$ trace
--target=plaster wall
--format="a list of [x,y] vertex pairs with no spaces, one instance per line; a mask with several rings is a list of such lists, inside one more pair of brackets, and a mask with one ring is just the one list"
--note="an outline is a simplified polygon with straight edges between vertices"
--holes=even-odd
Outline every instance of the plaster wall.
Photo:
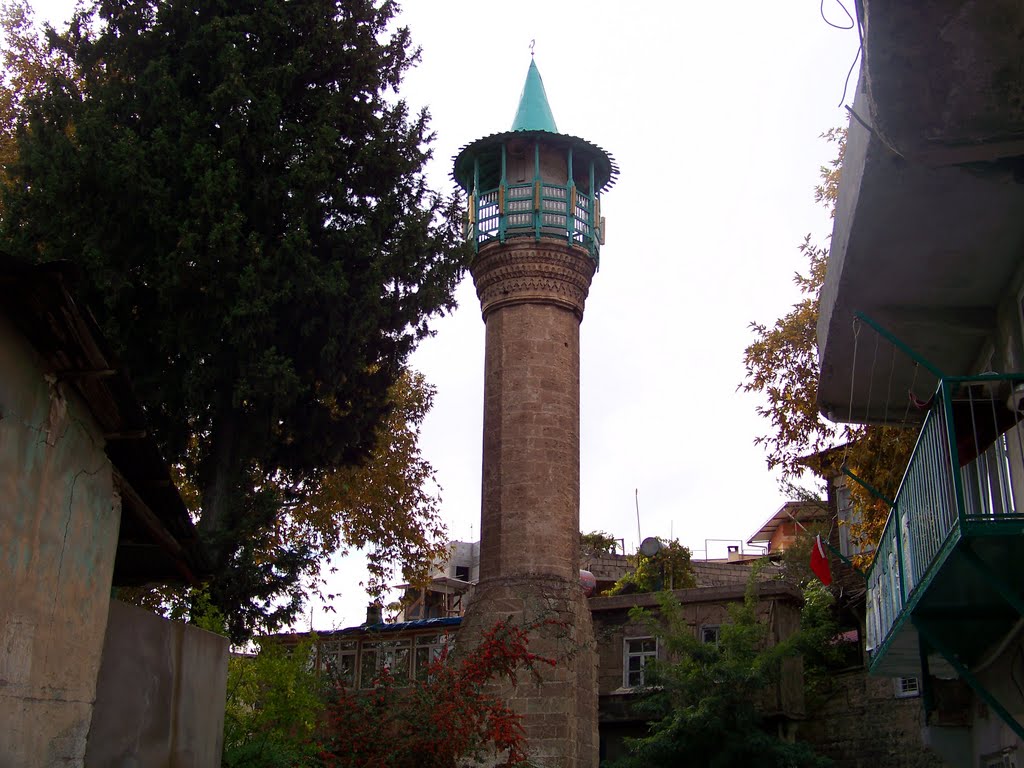
[[[1016,635],[1006,638],[1006,645],[998,653],[998,644],[994,657],[979,663],[976,672],[977,678],[989,693],[1012,714],[1018,722],[1024,722],[1024,687],[1021,682],[1024,671],[1024,640],[1018,626]],[[1024,753],[1024,745],[1008,725],[974,693],[973,702],[968,711],[971,747],[976,759],[1006,751],[1017,750],[1018,764]]]
[[[506,171],[507,178],[510,183],[528,183],[534,181],[535,167],[535,146],[533,141],[510,141],[507,148]],[[540,149],[540,168],[541,178],[548,183],[562,185],[566,183],[568,173],[566,152],[543,145]]]
[[181,623],[169,621],[142,609],[112,599],[85,763],[87,767],[215,768],[221,761],[229,644],[227,638]]
[[111,466],[105,454],[103,438],[81,401],[59,384],[48,382],[40,359],[5,317],[0,316],[0,481],[0,515],[4,521],[0,538],[0,724],[0,768],[35,766],[81,766],[83,761],[103,643],[120,516],[120,503],[113,489]]

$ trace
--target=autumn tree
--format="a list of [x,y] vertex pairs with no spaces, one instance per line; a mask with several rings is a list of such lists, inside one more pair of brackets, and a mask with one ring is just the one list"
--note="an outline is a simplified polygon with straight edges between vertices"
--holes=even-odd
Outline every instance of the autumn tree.
[[[216,567],[210,593],[227,615],[241,616],[236,637],[260,623],[273,628],[295,611],[294,602],[279,603],[310,568],[331,525],[317,523],[338,473],[365,462],[393,405],[388,396],[431,316],[448,309],[466,258],[458,232],[459,202],[430,192],[423,174],[431,140],[427,112],[412,113],[398,94],[404,74],[417,58],[407,29],[395,26],[395,3],[259,0],[255,3],[102,0],[77,14],[66,32],[50,38],[50,53],[69,62],[18,110],[18,152],[3,192],[2,236],[6,250],[28,261],[68,260],[82,267],[82,292],[130,375],[165,454],[198,490],[199,529]],[[288,540],[283,534],[305,529],[311,535]]]
[[[237,606],[222,618],[225,630],[237,640],[245,636],[251,627],[287,622],[312,593],[326,601],[326,610],[332,610],[329,574],[322,573],[323,565],[355,548],[367,552],[368,581],[363,585],[372,597],[382,598],[399,569],[404,580],[413,583],[427,582],[432,567],[447,554],[446,530],[440,512],[441,498],[433,467],[419,448],[420,428],[436,392],[420,373],[404,372],[388,392],[392,408],[376,431],[374,447],[366,462],[329,471],[309,494],[282,511],[269,526],[257,531],[239,546],[239,561],[250,565],[238,569],[238,579],[224,583],[217,580],[200,589],[171,584],[121,590],[120,598],[180,620],[200,619],[209,609],[208,601]],[[294,560],[300,579],[290,586],[285,599],[273,594],[267,599],[241,599],[223,590],[257,588],[262,577],[259,564],[281,562],[280,551],[307,553],[304,560]],[[200,509],[199,493],[184,476],[178,483],[190,508]]]
[[17,126],[26,102],[40,95],[49,79],[59,73],[66,77],[73,77],[73,70],[67,59],[48,45],[45,36],[46,32],[35,23],[33,10],[27,0],[6,0],[0,4],[0,59],[3,63],[3,72],[0,76],[0,181],[8,180],[8,169],[17,158]]
[[[851,527],[851,536],[863,543],[877,542],[889,512],[888,500],[895,496],[916,437],[916,431],[902,426],[871,426],[837,425],[825,420],[816,404],[819,372],[817,338],[820,294],[824,278],[829,248],[814,244],[809,233],[798,248],[807,260],[807,270],[793,275],[802,299],[772,325],[756,322],[749,324],[755,338],[744,351],[745,378],[739,389],[758,394],[763,398],[755,410],[770,423],[769,432],[754,439],[765,448],[768,468],[779,470],[783,487],[790,491],[808,470],[826,480],[846,469],[875,489],[851,482],[851,497],[860,514]],[[821,136],[836,147],[836,157],[821,169],[821,182],[814,190],[815,201],[825,206],[834,218],[847,131],[835,127]]]

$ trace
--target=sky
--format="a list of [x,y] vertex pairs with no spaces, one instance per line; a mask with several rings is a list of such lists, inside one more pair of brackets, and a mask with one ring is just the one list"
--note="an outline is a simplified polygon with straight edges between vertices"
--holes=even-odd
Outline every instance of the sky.
[[[769,429],[756,413],[757,397],[736,391],[744,376],[742,352],[752,339],[750,321],[771,323],[799,299],[792,274],[805,266],[797,248],[806,234],[824,243],[832,227],[826,211],[812,199],[820,168],[835,155],[819,134],[848,120],[839,102],[859,45],[856,30],[839,30],[824,22],[849,23],[836,0],[630,3],[556,0],[485,3],[478,0],[404,0],[400,19],[422,50],[421,63],[408,75],[400,93],[413,108],[428,107],[436,137],[428,174],[435,189],[451,191],[451,160],[461,147],[477,138],[510,128],[533,50],[559,130],[610,150],[622,171],[618,183],[601,199],[608,232],[581,326],[581,531],[603,530],[623,539],[630,553],[644,536],[676,537],[699,557],[723,555],[728,544],[743,544],[786,501],[754,438]],[[433,323],[435,335],[421,344],[411,362],[438,389],[434,405],[423,426],[421,448],[437,472],[450,539],[479,538],[484,328],[471,278],[467,275],[457,291],[458,309]],[[365,617],[364,560],[357,553],[338,563],[331,587],[342,592],[331,613],[316,605],[297,627],[323,629],[359,624]],[[69,15],[74,2],[36,0],[36,15],[57,24]],[[843,103],[853,103],[854,73]]]

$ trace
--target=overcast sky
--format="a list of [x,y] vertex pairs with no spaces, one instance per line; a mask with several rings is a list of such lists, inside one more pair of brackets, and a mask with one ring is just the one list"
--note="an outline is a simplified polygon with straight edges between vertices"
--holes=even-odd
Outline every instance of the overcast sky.
[[[614,154],[622,172],[619,181],[601,200],[608,232],[581,328],[581,529],[609,531],[633,551],[639,541],[633,490],[639,491],[640,536],[677,537],[699,557],[723,555],[726,543],[744,543],[785,500],[753,439],[768,427],[755,413],[756,399],[737,392],[751,320],[774,322],[797,298],[791,275],[803,266],[797,247],[807,232],[822,243],[832,228],[826,212],[812,200],[819,167],[834,156],[834,148],[818,138],[823,131],[848,122],[839,101],[858,47],[857,33],[827,26],[817,0],[705,2],[545,2],[487,3],[476,0],[405,0],[401,18],[422,50],[422,63],[408,77],[402,93],[413,107],[429,106],[437,136],[430,172],[435,187],[450,190],[451,157],[469,141],[510,128],[530,60],[531,39],[558,129],[594,142]],[[412,362],[439,391],[424,428],[422,448],[439,473],[445,516],[452,539],[474,540],[479,534],[484,326],[469,275],[458,290],[458,311],[434,323],[436,336],[422,344]],[[316,609],[313,626],[320,629],[361,623],[365,609],[361,557],[349,557],[336,578],[344,594],[332,615]],[[72,2],[36,2],[37,13],[56,22],[67,16]],[[838,24],[849,23],[836,0],[825,0],[824,14]],[[844,103],[853,103],[854,73]]]

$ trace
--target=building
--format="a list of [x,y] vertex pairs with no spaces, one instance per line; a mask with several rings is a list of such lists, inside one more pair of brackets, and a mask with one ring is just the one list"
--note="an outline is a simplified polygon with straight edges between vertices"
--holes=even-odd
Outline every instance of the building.
[[566,642],[578,650],[563,665],[543,671],[540,684],[506,688],[509,703],[520,713],[535,761],[567,768],[593,768],[598,762],[596,685],[591,617],[578,583],[580,387],[579,335],[586,302],[604,238],[599,196],[613,185],[618,170],[611,155],[589,141],[558,132],[537,65],[532,60],[511,129],[470,142],[454,159],[453,177],[470,199],[466,234],[475,252],[470,267],[486,327],[484,390],[480,579],[464,616],[458,642],[470,645],[501,617],[557,619],[566,630],[535,637],[539,652],[555,657]]
[[[597,639],[600,747],[602,759],[614,759],[625,754],[624,738],[646,735],[648,726],[646,719],[633,706],[644,688],[644,664],[651,658],[665,658],[663,647],[648,625],[631,619],[629,612],[635,605],[657,612],[658,596],[654,593],[591,597],[589,601]],[[743,602],[749,570],[732,567],[743,576],[742,583],[725,586],[710,586],[672,591],[681,603],[685,619],[701,642],[717,643],[719,628],[729,621],[729,606]],[[768,691],[752,694],[761,696],[759,709],[770,727],[778,727],[782,733],[790,733],[792,725],[805,716],[802,667],[799,659],[788,659],[779,683]],[[758,614],[767,623],[769,642],[774,643],[784,640],[799,629],[802,594],[797,587],[785,581],[764,581],[758,589]]]
[[[866,589],[863,575],[841,559],[830,555],[832,580],[831,591],[835,599],[838,633],[832,641],[838,653],[830,662],[824,678],[812,683],[805,704],[806,715],[793,723],[796,737],[810,744],[816,752],[832,760],[836,768],[860,768],[866,764],[883,768],[938,768],[944,763],[923,743],[920,722],[920,683],[915,676],[880,677],[868,675],[864,655]],[[847,559],[858,553],[847,532],[851,512],[849,494],[845,492],[844,477],[831,478],[829,501],[788,501],[750,538],[750,544],[767,545],[769,556],[779,556],[796,543],[798,538],[819,534]],[[808,546],[796,550],[809,559]]]
[[[632,620],[628,611],[637,605],[657,612],[657,595],[652,592],[609,597],[595,596],[586,601],[593,621],[596,644],[597,703],[600,759],[610,759],[623,753],[623,738],[646,733],[646,720],[632,708],[645,689],[644,665],[650,658],[666,658],[664,647],[646,624]],[[392,623],[382,623],[379,608],[369,607],[365,624],[340,630],[315,633],[316,663],[319,674],[330,675],[348,689],[369,690],[385,666],[400,687],[403,682],[424,679],[429,665],[445,648],[452,649],[463,631],[463,617],[428,618]],[[729,620],[729,606],[743,601],[750,570],[738,565],[714,564],[713,577],[721,569],[731,570],[730,583],[674,591],[688,623],[701,642],[717,642],[717,630]],[[759,615],[768,623],[770,642],[782,641],[799,628],[802,596],[798,588],[784,581],[766,580],[759,587]],[[777,686],[762,693],[761,709],[771,725],[790,733],[804,714],[802,669],[798,659],[790,659]],[[296,643],[310,636],[305,633],[280,636],[285,643]]]
[[228,645],[226,638],[173,622],[110,598],[116,588],[154,582],[193,583],[208,567],[190,518],[145,422],[128,380],[112,358],[88,310],[74,301],[72,273],[60,265],[26,267],[0,255],[0,484],[4,526],[0,539],[0,712],[0,763],[13,766],[152,765],[218,766],[220,762]]
[[787,501],[748,540],[749,545],[764,547],[764,553],[770,556],[782,553],[802,535],[806,535],[808,527],[816,527],[823,523],[827,525],[830,517],[827,506],[817,501]]
[[1019,573],[1024,544],[1024,440],[1019,423],[1024,407],[1024,183],[1024,47],[1024,7],[1012,2],[929,4],[864,0],[857,4],[863,47],[861,82],[852,109],[818,325],[821,412],[835,421],[911,424],[920,433],[868,574],[866,620],[869,668],[874,675],[919,679],[927,743],[951,765],[1003,766],[1017,764],[1024,732],[1024,700],[1018,685],[1024,612]]
[[400,602],[401,608],[397,621],[404,622],[425,619],[461,617],[472,594],[473,586],[479,579],[479,542],[472,543],[456,541],[450,544],[448,557],[444,562],[434,566],[428,583],[423,586],[404,584],[396,586],[404,592]]

